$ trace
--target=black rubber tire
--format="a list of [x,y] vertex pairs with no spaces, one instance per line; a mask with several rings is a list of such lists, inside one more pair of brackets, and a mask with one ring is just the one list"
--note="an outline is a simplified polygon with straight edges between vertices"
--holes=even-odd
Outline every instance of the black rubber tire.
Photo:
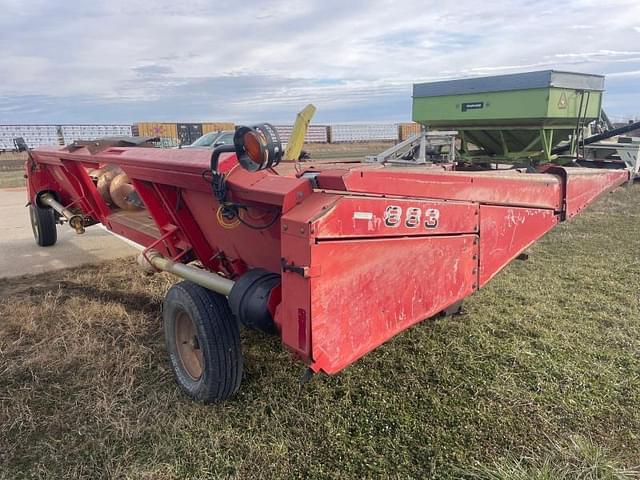
[[[166,294],[163,304],[163,319],[166,346],[172,368],[177,382],[185,393],[193,399],[205,403],[221,402],[234,395],[240,387],[243,369],[243,360],[240,344],[239,326],[229,307],[226,297],[197,285],[189,281],[182,281],[172,286]],[[197,343],[202,356],[202,372],[199,378],[195,379],[188,373],[179,355],[176,334],[176,320],[181,313],[186,313],[197,330]]]
[[34,238],[37,244],[42,247],[52,246],[56,243],[57,239],[56,218],[54,210],[50,208],[43,208],[33,204],[29,206],[29,214]]

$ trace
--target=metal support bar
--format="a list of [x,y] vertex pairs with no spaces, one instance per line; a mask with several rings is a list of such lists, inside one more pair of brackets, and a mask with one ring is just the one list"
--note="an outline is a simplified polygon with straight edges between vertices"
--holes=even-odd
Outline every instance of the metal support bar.
[[540,138],[542,143],[545,161],[551,161],[553,158],[553,154],[552,150],[554,130],[546,130],[542,129],[540,134]]
[[419,147],[419,151],[418,156],[417,163],[426,163],[426,151],[427,141],[426,143],[427,128],[425,125],[421,125],[421,133]]
[[[611,130],[609,130],[600,134],[594,135],[587,138],[582,142],[583,146],[589,145],[593,143],[626,133],[640,128],[640,121],[639,121]],[[553,154],[559,154],[564,152],[570,149],[570,144],[566,144],[558,147],[555,147],[552,151]]]
[[453,162],[452,163],[456,161],[456,136],[451,136],[451,142],[449,148],[449,162]]
[[138,263],[144,268],[148,268],[149,263],[158,270],[166,271],[203,287],[221,294],[227,296],[229,295],[235,283],[234,281],[217,274],[201,269],[189,266],[181,263],[177,263],[165,258],[158,251],[150,251],[144,256],[142,255],[138,256]]
[[504,135],[502,130],[498,131],[500,142],[504,157],[509,155],[509,151]]
[[532,151],[536,144],[540,143],[543,146],[542,136],[544,135],[544,130],[541,130],[540,134],[531,141],[526,147],[521,150],[527,152]]
[[[387,162],[392,163],[417,164],[426,163],[426,146],[446,146],[455,149],[455,139],[458,133],[457,131],[426,131],[426,129],[419,133],[411,135],[405,140],[374,156],[366,156],[366,162],[383,163]],[[419,150],[418,158],[415,160],[403,160],[401,157],[417,146]],[[455,157],[455,151],[449,153],[449,162]]]
[[39,200],[42,204],[50,207],[66,219],[71,227],[79,234],[81,234],[85,232],[83,215],[76,214],[61,204],[54,198],[52,194],[47,192],[39,196]]

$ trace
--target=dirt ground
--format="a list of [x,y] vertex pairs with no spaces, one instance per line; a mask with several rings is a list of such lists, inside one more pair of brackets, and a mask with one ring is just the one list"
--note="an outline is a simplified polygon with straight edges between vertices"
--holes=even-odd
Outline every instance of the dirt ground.
[[137,250],[99,226],[89,227],[84,235],[78,235],[66,225],[57,228],[58,241],[55,245],[44,248],[38,247],[34,241],[28,214],[28,210],[25,206],[26,200],[26,191],[22,188],[0,189],[0,278],[42,273],[58,269],[75,267],[88,263],[94,263],[134,255]]

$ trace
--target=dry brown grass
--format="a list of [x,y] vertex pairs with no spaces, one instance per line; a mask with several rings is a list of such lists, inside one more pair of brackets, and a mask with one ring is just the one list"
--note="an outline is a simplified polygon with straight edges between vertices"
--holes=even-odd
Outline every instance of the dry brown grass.
[[24,163],[27,157],[25,152],[0,152],[0,188],[10,188],[24,186],[25,182],[23,175]]
[[24,173],[21,168],[20,170],[4,171],[0,170],[0,188],[9,188],[24,187],[26,182],[24,177]]
[[[171,378],[162,364],[146,372],[153,364],[153,349],[161,349],[158,310],[162,295],[170,280],[163,276],[145,278],[131,268],[122,268],[118,261],[102,267],[89,267],[80,271],[61,271],[37,278],[26,278],[1,282],[3,322],[0,327],[0,354],[2,358],[2,407],[0,421],[4,431],[0,460],[17,460],[18,472],[33,474],[50,470],[52,458],[59,464],[76,464],[67,472],[71,478],[97,471],[96,459],[107,459],[116,452],[102,434],[108,431],[124,441],[142,435],[142,426],[149,420],[140,409],[149,399],[136,398],[141,394],[140,378],[143,373]],[[100,460],[100,469],[106,473],[118,468],[119,461],[106,465]],[[78,462],[77,454],[85,449],[93,452]],[[129,422],[132,407],[139,416],[136,422]],[[90,431],[81,426],[86,420],[94,425]]]
[[0,165],[3,162],[22,162],[22,163],[26,160],[27,156],[26,152],[8,151],[3,151],[5,152],[0,151]]
[[[277,339],[242,331],[246,370],[240,395],[222,405],[202,406],[187,400],[175,386],[164,352],[160,313],[161,298],[174,280],[167,275],[143,276],[130,259],[0,282],[0,478],[127,478],[136,479],[211,478],[341,478],[389,477],[406,478],[630,478],[637,475],[640,454],[640,185],[611,194],[569,224],[563,224],[531,249],[530,261],[514,263],[466,303],[466,315],[421,323],[370,354],[336,377],[319,377],[302,387],[297,383],[304,367],[282,350]],[[566,476],[569,466],[585,474]],[[574,452],[572,444],[586,446]],[[550,442],[562,448],[549,450]]]

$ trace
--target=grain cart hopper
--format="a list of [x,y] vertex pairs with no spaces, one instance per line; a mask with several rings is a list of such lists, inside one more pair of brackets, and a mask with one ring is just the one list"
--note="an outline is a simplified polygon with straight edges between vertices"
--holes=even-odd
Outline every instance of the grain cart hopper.
[[[537,162],[554,160],[553,147],[563,141],[568,141],[567,156],[574,157],[585,125],[600,118],[604,76],[547,70],[534,72],[415,84],[413,88],[413,120],[431,129],[456,130],[462,140],[461,151],[463,158],[479,161],[514,161],[530,159]],[[480,149],[471,152],[470,144]]]
[[[561,167],[548,164],[535,171],[450,171],[430,165],[398,166],[362,162],[280,163],[281,147],[275,131],[267,125],[237,128],[233,146],[220,146],[213,151],[194,149],[171,150],[90,144],[62,147],[40,147],[30,152],[26,167],[29,209],[36,241],[44,247],[56,242],[56,221],[68,222],[80,234],[97,222],[145,248],[139,260],[149,270],[166,270],[184,279],[169,289],[164,301],[163,316],[166,345],[177,382],[190,397],[205,402],[225,400],[239,389],[244,362],[240,349],[239,324],[278,336],[287,349],[313,372],[336,373],[409,326],[452,308],[484,285],[514,258],[558,223],[575,215],[598,196],[629,180],[629,171]],[[102,172],[115,170],[128,177],[117,185],[123,207],[109,201],[98,189]]]

